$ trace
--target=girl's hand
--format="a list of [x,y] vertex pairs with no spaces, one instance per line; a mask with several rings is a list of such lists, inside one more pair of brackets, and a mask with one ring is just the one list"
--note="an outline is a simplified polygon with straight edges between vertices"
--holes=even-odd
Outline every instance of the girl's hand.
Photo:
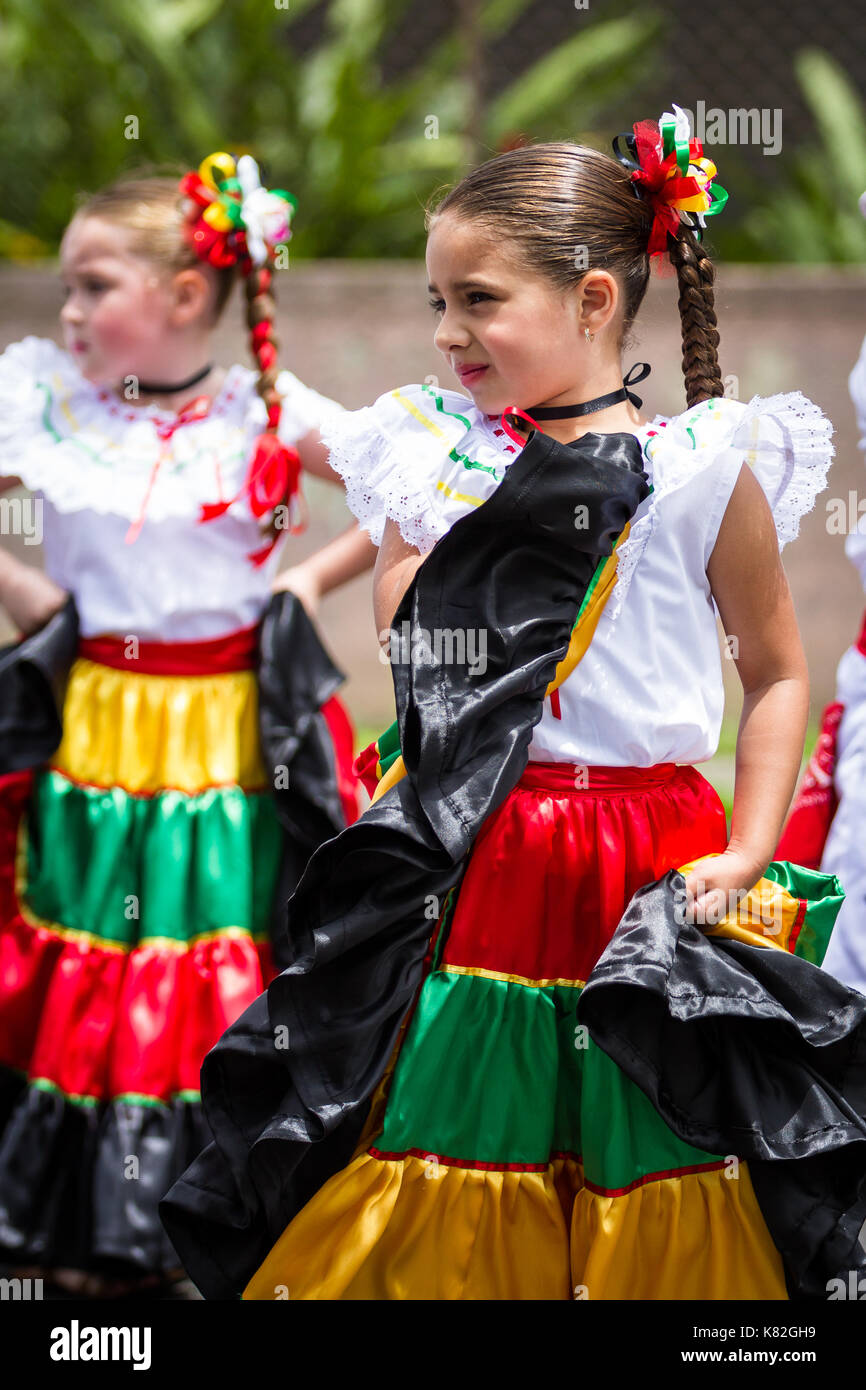
[[738,904],[763,875],[763,869],[741,853],[730,849],[720,854],[706,856],[696,861],[685,876],[686,896],[684,921],[702,927],[714,927],[726,916],[736,914]]
[[276,577],[272,585],[272,592],[276,593],[287,590],[295,594],[301,601],[308,615],[312,618],[316,617],[321,596],[321,587],[317,578],[304,564],[286,569]]

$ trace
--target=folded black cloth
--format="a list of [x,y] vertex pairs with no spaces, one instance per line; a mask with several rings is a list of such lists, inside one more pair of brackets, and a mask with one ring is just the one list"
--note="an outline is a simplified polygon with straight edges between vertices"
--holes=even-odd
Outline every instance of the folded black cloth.
[[79,622],[74,599],[70,596],[62,608],[39,630],[15,643],[0,648],[0,775],[32,768],[46,761],[60,744],[62,733],[62,706],[65,681],[77,649]]
[[275,966],[282,970],[291,960],[285,921],[285,902],[296,888],[310,855],[319,845],[338,834],[347,824],[340,794],[334,744],[322,707],[344,682],[345,677],[332,660],[298,597],[285,589],[272,596],[262,619],[258,650],[259,722],[262,756],[284,834],[270,933]]
[[593,1039],[645,1093],[668,1126],[683,1140],[711,1153],[736,1155],[747,1163],[762,1214],[783,1260],[790,1297],[827,1298],[829,1281],[866,1268],[866,1255],[857,1238],[866,1216],[866,998],[800,956],[719,935],[708,936],[684,919],[685,879],[675,870],[636,891],[612,939],[588,979],[577,1012]]
[[[209,1298],[237,1297],[291,1218],[326,1180],[348,1161],[360,1135],[369,1105],[419,984],[431,930],[430,899],[442,904],[461,879],[469,851],[482,823],[515,786],[526,764],[533,728],[596,571],[649,490],[634,435],[587,435],[567,446],[535,431],[489,500],[458,521],[421,564],[393,619],[394,632],[411,631],[412,664],[394,657],[406,644],[392,641],[392,676],[406,776],[367,810],[358,822],[315,852],[287,909],[292,962],[210,1052],[202,1068],[202,1096],[214,1141],[174,1186],[160,1207],[171,1240],[199,1289]],[[484,630],[485,663],[472,662],[437,660],[436,634],[466,633],[467,628]],[[575,526],[578,505],[587,525]]]

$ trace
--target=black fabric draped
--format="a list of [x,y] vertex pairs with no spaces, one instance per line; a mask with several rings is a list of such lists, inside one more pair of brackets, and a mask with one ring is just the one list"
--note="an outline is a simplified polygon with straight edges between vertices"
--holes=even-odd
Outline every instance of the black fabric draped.
[[795,954],[704,933],[684,920],[685,879],[677,869],[635,892],[617,931],[589,977],[577,1011],[593,1039],[646,1094],[669,1127],[684,1141],[708,1151],[746,1160],[764,1220],[783,1259],[790,1296],[827,1298],[828,1280],[866,1269],[866,1254],[857,1237],[866,1216],[866,998]]
[[71,596],[59,611],[39,631],[0,649],[0,775],[26,770],[46,761],[60,744],[62,733],[62,706],[64,684],[77,649],[79,623],[74,600]]

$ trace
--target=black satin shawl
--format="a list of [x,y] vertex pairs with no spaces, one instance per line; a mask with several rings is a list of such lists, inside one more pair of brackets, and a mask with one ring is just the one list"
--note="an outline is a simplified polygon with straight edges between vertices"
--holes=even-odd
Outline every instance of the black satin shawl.
[[578,1014],[594,1040],[645,1093],[663,1119],[682,1140],[710,1152],[746,1160],[761,1211],[782,1258],[791,1297],[827,1299],[829,1280],[866,1269],[866,1254],[857,1237],[866,1216],[866,998],[811,963],[784,951],[705,934],[684,919],[685,879],[677,869],[636,891],[609,945],[592,972],[578,1004]]

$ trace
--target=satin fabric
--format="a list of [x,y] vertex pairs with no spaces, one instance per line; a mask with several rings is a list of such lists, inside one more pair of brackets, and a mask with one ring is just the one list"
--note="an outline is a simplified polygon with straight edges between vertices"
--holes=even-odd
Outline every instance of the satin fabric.
[[34,781],[31,831],[23,826],[20,838],[19,895],[27,915],[71,938],[80,936],[97,945],[183,944],[229,928],[267,936],[273,889],[281,848],[280,832],[268,794],[245,795],[239,787],[215,788],[191,798],[170,790],[153,797],[131,797],[121,790],[80,787],[51,771],[40,771]]
[[154,795],[170,788],[192,797],[210,787],[234,785],[246,791],[262,791],[268,785],[261,755],[258,722],[258,691],[255,671],[243,671],[218,675],[164,676],[122,671],[81,659],[72,666],[63,713],[64,736],[50,764],[72,781],[103,788],[118,787],[138,796]]
[[[637,891],[582,994],[577,1015],[609,1058],[640,1090],[679,1139],[724,1153],[736,1153],[747,1162],[764,1221],[783,1260],[790,1296],[826,1298],[829,1280],[866,1269],[866,1254],[858,1239],[866,1214],[866,999],[791,950],[768,949],[767,943],[720,932],[710,936],[683,918],[684,878],[676,869]],[[801,889],[839,909],[840,882],[833,876],[802,871]]]
[[[175,1267],[178,1259],[157,1218],[157,1201],[208,1140],[198,1092],[201,1058],[273,976],[271,935],[279,885],[294,885],[310,849],[343,826],[352,810],[351,725],[333,693],[342,680],[293,594],[274,595],[258,633],[257,672],[249,668],[253,632],[180,647],[173,662],[171,644],[145,644],[140,666],[123,669],[76,657],[77,619],[72,599],[44,631],[0,654],[0,1109],[0,1244],[9,1256],[88,1268],[109,1258],[149,1270]],[[273,793],[277,764],[292,765],[292,821],[287,829]],[[220,663],[245,669],[201,675],[204,651]],[[146,668],[153,663],[198,673],[162,675]],[[110,659],[124,644],[107,638],[98,649]],[[281,723],[282,744],[268,743],[276,719]],[[275,758],[266,774],[263,749]],[[130,1159],[140,1166],[129,1181]]]
[[837,761],[837,747],[839,728],[846,706],[837,700],[829,703],[822,712],[818,736],[776,849],[776,858],[790,860],[816,870],[820,868],[829,830],[838,809],[839,799],[834,780]]
[[[786,860],[774,860],[737,906],[736,918],[729,914],[717,925],[704,924],[703,933],[710,938],[721,936],[736,939],[749,944],[778,949],[793,954],[818,966],[822,965],[845,895],[840,881],[835,875],[823,873]],[[687,873],[694,865],[679,865],[680,872]]]
[[552,978],[584,982],[617,926],[634,891],[667,870],[701,854],[724,850],[727,843],[726,815],[718,794],[695,767],[663,764],[647,770],[529,763],[515,790],[484,825],[476,841],[460,891],[446,953],[447,962],[500,971],[529,979]]
[[545,1173],[467,1170],[438,1164],[434,1155],[384,1163],[362,1154],[299,1215],[249,1283],[244,1300],[567,1300],[786,1299],[780,1258],[769,1241],[747,1172],[742,1168],[738,1181],[728,1181],[723,1171],[661,1181],[619,1198],[601,1198],[580,1186],[580,1165],[555,1159]]
[[133,670],[140,674],[181,675],[203,675],[255,669],[259,632],[259,623],[214,638],[183,642],[130,641],[109,636],[80,638],[79,655],[87,660],[122,670]]
[[394,1062],[380,1127],[346,1169],[333,1177],[288,1226],[244,1292],[245,1299],[275,1298],[283,1286],[292,1298],[402,1299],[505,1298],[784,1298],[783,1270],[745,1172],[731,1182],[724,1155],[685,1143],[661,1120],[647,1099],[578,1027],[577,1005],[583,985],[636,889],[690,852],[727,843],[724,809],[713,787],[692,767],[578,769],[534,764],[479,832],[453,912],[440,919],[437,948]]
[[62,735],[61,713],[65,680],[75,656],[78,640],[78,618],[73,599],[69,598],[62,608],[37,632],[0,650],[0,776],[19,770],[28,769],[46,760],[57,747]]
[[[164,1102],[185,1091],[198,1096],[200,1061],[224,1030],[263,988],[272,972],[268,937],[272,899],[281,854],[281,836],[272,803],[266,796],[247,796],[240,787],[212,789],[192,798],[173,790],[138,798],[118,788],[82,787],[51,770],[37,769],[29,784],[22,779],[1,797],[0,938],[0,1062],[78,1101],[101,1101],[128,1094]],[[109,671],[107,686],[95,682],[118,721],[117,746],[124,745],[125,717],[133,725],[139,708],[134,700],[114,702],[117,682],[149,680]]]

